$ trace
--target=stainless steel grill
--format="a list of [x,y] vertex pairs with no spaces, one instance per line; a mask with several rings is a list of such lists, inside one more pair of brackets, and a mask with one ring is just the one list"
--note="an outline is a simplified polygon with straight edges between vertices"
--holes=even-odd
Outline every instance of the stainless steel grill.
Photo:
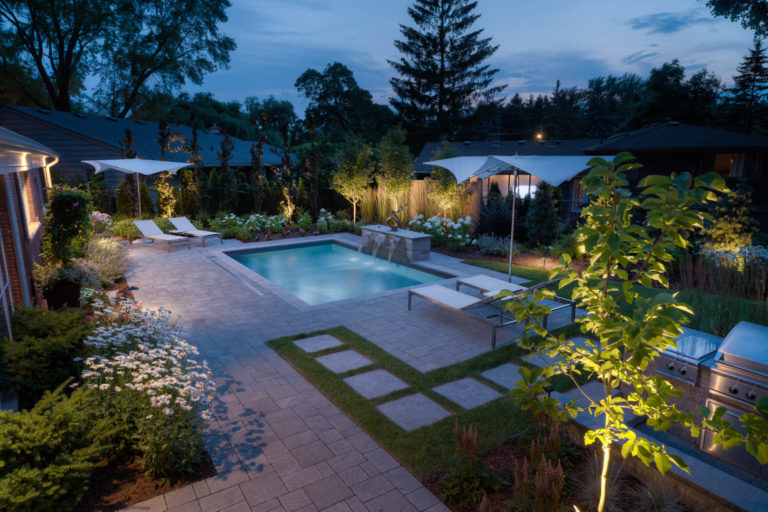
[[684,332],[676,341],[676,347],[666,349],[655,361],[655,370],[664,375],[695,386],[698,384],[701,364],[708,359],[712,358],[720,345],[722,338],[706,333],[692,329],[684,328]]
[[[724,407],[728,410],[725,417],[738,427],[738,417],[753,410],[754,405],[762,396],[768,396],[768,327],[746,322],[739,322],[725,337],[714,359],[714,366],[711,373],[707,406],[711,408]],[[714,433],[704,430],[699,443],[702,449],[764,478],[768,478],[768,465],[760,466],[754,458],[741,447],[724,450],[712,442]]]

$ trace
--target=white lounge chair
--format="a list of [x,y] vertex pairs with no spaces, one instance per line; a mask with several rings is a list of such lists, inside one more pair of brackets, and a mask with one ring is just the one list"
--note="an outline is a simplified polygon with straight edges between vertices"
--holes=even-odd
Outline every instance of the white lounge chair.
[[144,220],[138,221],[134,220],[133,223],[139,230],[142,237],[155,241],[167,242],[169,253],[172,245],[187,243],[188,249],[191,248],[190,241],[191,239],[186,237],[168,234],[166,234],[151,220]]
[[456,285],[456,290],[459,291],[461,285],[477,289],[487,294],[495,295],[503,290],[508,290],[514,293],[520,293],[528,288],[509,282],[482,274],[463,278],[457,278]]
[[178,217],[169,219],[176,229],[169,231],[170,233],[189,237],[202,238],[202,245],[205,246],[205,242],[207,238],[214,238],[218,237],[220,240],[220,244],[223,243],[223,237],[221,233],[197,229],[186,217]]
[[493,297],[477,297],[463,293],[438,285],[431,285],[422,287],[409,289],[408,294],[408,308],[410,312],[412,305],[412,297],[417,296],[447,309],[471,316],[489,323],[492,328],[491,337],[492,349],[496,347],[497,329],[515,323],[515,319],[504,320],[504,310],[499,307],[492,307],[492,303],[498,301]]

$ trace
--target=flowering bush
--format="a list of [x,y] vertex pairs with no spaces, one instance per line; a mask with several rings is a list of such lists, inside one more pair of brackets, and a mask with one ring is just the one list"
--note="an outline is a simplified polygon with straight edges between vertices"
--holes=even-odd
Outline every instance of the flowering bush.
[[419,214],[410,221],[409,226],[411,230],[432,235],[431,244],[434,246],[439,246],[447,242],[453,250],[458,250],[463,249],[470,243],[471,239],[469,232],[471,227],[471,217],[460,218],[455,222],[447,218],[442,218],[434,216],[425,220],[424,215]]
[[332,219],[333,221],[333,215],[324,208],[321,208],[318,214],[317,221],[318,223],[322,221],[323,221],[327,224],[329,224]]
[[142,310],[131,300],[123,299],[117,302],[110,300],[98,302],[93,313],[96,327],[83,343],[93,351],[93,355],[85,359],[82,377],[86,386],[97,391],[96,405],[102,415],[111,419],[116,429],[117,443],[139,451],[146,471],[155,476],[167,477],[191,471],[198,461],[202,445],[203,424],[210,416],[210,402],[214,386],[212,375],[205,362],[201,363],[192,358],[199,353],[196,348],[185,341],[180,327],[170,325],[171,313],[162,307],[159,311]]
[[91,219],[90,214],[92,207],[90,195],[86,192],[75,188],[57,185],[50,191],[50,200],[48,206],[48,214],[45,218],[44,245],[43,249],[47,256],[58,262],[65,264],[69,263],[72,257],[78,255],[78,246],[74,243],[77,238],[87,234]]
[[718,265],[732,268],[743,271],[745,267],[752,265],[768,265],[768,248],[761,246],[747,246],[745,247],[740,247],[734,250],[723,249],[719,250],[712,248],[705,249],[702,253],[702,257]]
[[270,216],[267,223],[267,227],[270,233],[281,233],[285,231],[287,223],[287,218],[282,215]]
[[95,233],[99,234],[108,232],[112,226],[112,219],[109,214],[96,211],[91,213],[91,225],[94,232]]

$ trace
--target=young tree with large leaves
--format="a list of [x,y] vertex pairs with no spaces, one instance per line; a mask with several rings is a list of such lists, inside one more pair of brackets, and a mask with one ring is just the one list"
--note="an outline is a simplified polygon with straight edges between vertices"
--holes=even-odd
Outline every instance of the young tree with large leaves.
[[353,208],[353,222],[357,222],[357,206],[365,196],[367,189],[370,184],[374,167],[373,150],[368,144],[362,144],[358,141],[351,141],[338,157],[338,170],[331,175],[331,187],[351,203]]
[[377,182],[386,189],[388,195],[392,202],[395,211],[404,204],[404,200],[411,189],[413,174],[412,170],[414,159],[406,144],[406,132],[400,127],[389,129],[379,144],[379,170],[377,176]]
[[218,26],[227,20],[225,11],[230,5],[229,1],[187,0],[181,2],[170,0],[137,0],[130,2],[119,0],[0,0],[0,28],[8,30],[21,50],[21,61],[44,86],[52,107],[61,111],[71,111],[74,95],[88,76],[95,75],[101,79],[99,105],[113,115],[124,117],[130,113],[132,107],[150,79],[159,80],[167,86],[177,86],[189,80],[200,84],[204,75],[229,62],[229,54],[235,47],[234,40],[220,33]]
[[[525,408],[560,414],[557,400],[541,394],[549,376],[560,373],[570,377],[585,399],[589,407],[577,408],[574,399],[563,407],[573,416],[580,411],[603,419],[603,427],[587,430],[584,443],[601,445],[603,460],[599,483],[600,493],[598,512],[604,511],[612,446],[620,444],[622,457],[636,456],[647,465],[653,463],[664,474],[673,464],[687,470],[684,460],[667,452],[665,447],[634,433],[625,423],[625,413],[647,416],[647,424],[663,431],[674,423],[689,427],[694,438],[700,432],[691,415],[681,412],[669,401],[672,396],[680,396],[681,391],[659,376],[644,373],[653,359],[668,347],[673,347],[692,311],[674,294],[662,289],[670,287],[665,273],[677,250],[690,247],[689,234],[701,226],[705,215],[698,207],[716,199],[715,192],[725,188],[722,178],[712,173],[693,179],[689,173],[666,176],[648,176],[639,183],[639,195],[632,195],[626,173],[638,167],[632,155],[623,152],[609,162],[597,157],[588,162],[592,169],[582,181],[591,201],[582,211],[584,223],[575,233],[590,259],[583,271],[571,268],[569,255],[561,256],[562,268],[554,273],[564,276],[559,287],[575,284],[572,297],[588,314],[577,320],[583,334],[589,338],[583,348],[539,325],[550,309],[538,301],[555,294],[551,291],[521,294],[520,300],[508,300],[503,304],[525,328],[519,345],[561,360],[550,368],[521,371],[523,380],[514,392]],[[600,396],[588,395],[575,378],[580,374],[593,374],[603,386]],[[624,396],[613,395],[622,385],[629,392]],[[638,287],[644,288],[646,293],[639,293]]]
[[415,26],[399,26],[403,39],[395,41],[395,46],[401,55],[400,60],[388,61],[398,75],[390,80],[396,97],[391,100],[391,104],[397,111],[409,132],[423,138],[451,137],[461,126],[475,104],[493,102],[505,86],[490,86],[499,69],[492,68],[487,62],[499,47],[491,44],[491,38],[481,38],[483,30],[473,28],[481,14],[475,12],[477,1],[463,0],[418,0],[407,10]]

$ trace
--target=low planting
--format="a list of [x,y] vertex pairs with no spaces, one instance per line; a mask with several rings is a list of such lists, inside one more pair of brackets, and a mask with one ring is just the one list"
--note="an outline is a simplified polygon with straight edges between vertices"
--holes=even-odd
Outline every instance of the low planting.
[[409,223],[408,228],[413,231],[425,233],[432,236],[431,241],[431,246],[441,246],[445,244],[454,251],[458,251],[465,248],[470,244],[471,240],[470,232],[471,228],[471,217],[460,218],[455,222],[448,218],[441,218],[437,216],[426,218],[421,214],[415,216]]

